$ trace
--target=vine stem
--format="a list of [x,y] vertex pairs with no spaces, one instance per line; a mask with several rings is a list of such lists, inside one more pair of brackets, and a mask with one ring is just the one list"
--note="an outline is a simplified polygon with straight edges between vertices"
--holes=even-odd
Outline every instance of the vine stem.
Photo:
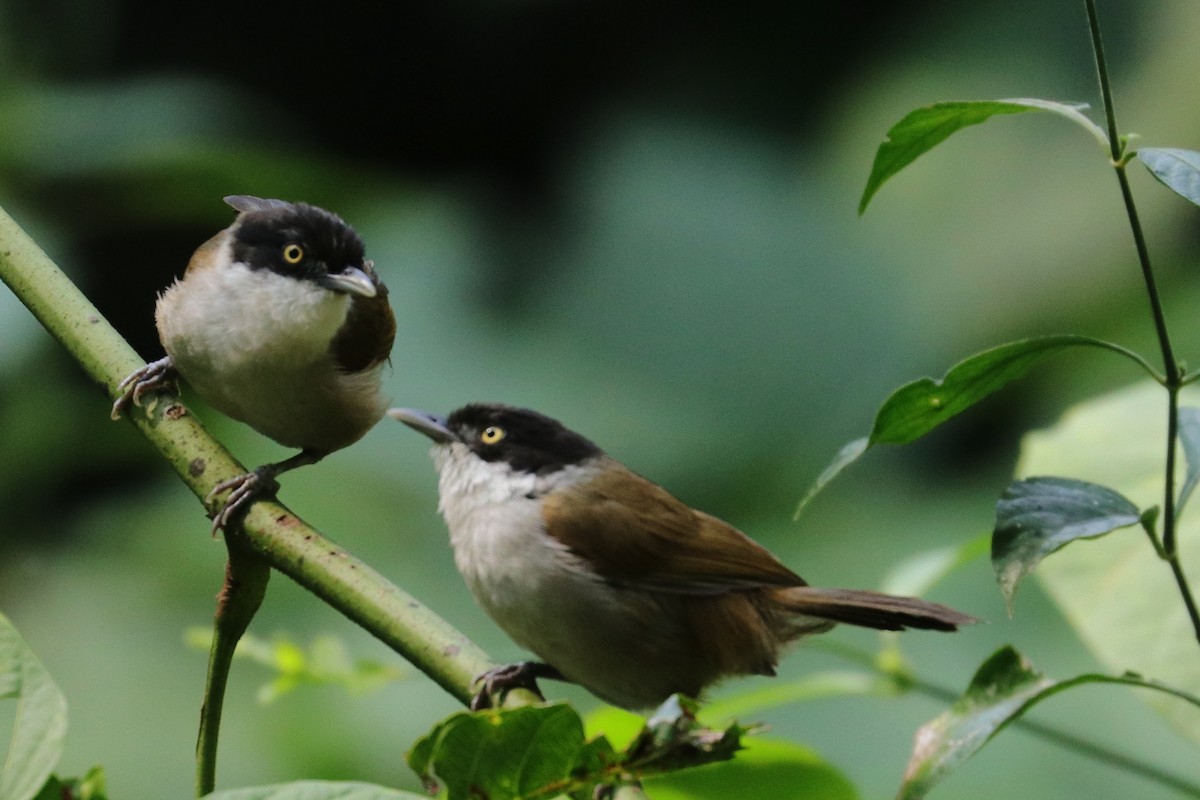
[[[1200,798],[1200,785],[1154,765],[1144,763],[1120,751],[1090,740],[1064,729],[1022,716],[1012,721],[1012,727],[1033,735],[1066,750],[1151,781],[1193,798]],[[906,672],[899,675],[892,669],[882,666],[878,655],[855,646],[828,639],[817,639],[807,646],[818,648],[866,668],[883,677],[897,682],[904,688],[951,706],[962,697],[962,692]]]
[[1175,480],[1178,444],[1178,395],[1185,381],[1183,369],[1175,357],[1146,241],[1129,182],[1126,167],[1132,154],[1127,152],[1127,143],[1119,136],[1110,78],[1104,52],[1095,0],[1085,0],[1088,19],[1107,127],[1111,160],[1121,191],[1149,301],[1164,364],[1164,385],[1168,393],[1168,409],[1161,547],[1155,547],[1161,557],[1168,562],[1192,624],[1196,640],[1200,644],[1200,613],[1179,557],[1176,532],[1177,524],[1177,508]]

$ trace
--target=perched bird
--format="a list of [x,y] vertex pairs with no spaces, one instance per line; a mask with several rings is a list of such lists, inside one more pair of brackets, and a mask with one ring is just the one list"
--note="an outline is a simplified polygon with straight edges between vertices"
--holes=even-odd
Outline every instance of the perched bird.
[[167,356],[128,375],[119,386],[111,414],[115,420],[129,404],[140,405],[142,395],[183,377],[208,404],[288,447],[301,448],[297,455],[216,484],[207,499],[210,503],[227,490],[230,496],[213,514],[213,532],[227,525],[257,497],[276,493],[279,473],[312,463],[357,441],[382,417],[387,403],[381,392],[381,374],[392,347],[396,328],[386,288],[365,256],[362,240],[340,217],[316,206],[247,196],[229,196],[223,200],[239,212],[234,222],[195,250],[184,275],[161,294],[156,305],[156,327]]
[[484,686],[474,706],[485,707],[494,693],[517,685],[536,690],[536,677],[570,680],[615,705],[637,710],[656,705],[675,692],[698,697],[705,688],[724,677],[747,674],[773,675],[782,645],[805,635],[826,631],[839,622],[885,630],[920,628],[951,631],[976,619],[934,602],[867,591],[813,588],[752,539],[721,520],[686,505],[658,485],[632,472],[583,436],[534,411],[496,404],[471,404],[445,418],[412,409],[390,409],[387,414],[433,439],[432,457],[439,472],[440,510],[446,521],[457,566],[478,603],[516,642],[544,660],[497,667],[480,677]]

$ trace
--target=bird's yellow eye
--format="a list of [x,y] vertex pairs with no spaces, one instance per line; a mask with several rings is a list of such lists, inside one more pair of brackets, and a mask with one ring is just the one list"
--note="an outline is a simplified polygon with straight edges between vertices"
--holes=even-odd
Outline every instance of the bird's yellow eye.
[[302,247],[294,243],[286,245],[283,249],[282,254],[285,261],[289,264],[298,264],[303,258],[304,252]]
[[485,444],[490,445],[498,443],[505,437],[506,433],[504,429],[498,426],[489,426],[482,431],[480,435],[480,441]]

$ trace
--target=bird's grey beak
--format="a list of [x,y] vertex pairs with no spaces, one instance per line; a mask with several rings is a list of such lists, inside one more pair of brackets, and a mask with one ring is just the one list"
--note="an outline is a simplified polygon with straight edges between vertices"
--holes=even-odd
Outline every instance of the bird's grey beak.
[[347,267],[343,272],[326,274],[319,277],[317,281],[318,285],[337,292],[371,298],[376,296],[377,290],[375,283],[367,273],[357,267]]
[[386,414],[432,439],[435,443],[442,444],[458,441],[459,437],[446,426],[446,418],[417,409],[399,408],[388,409]]

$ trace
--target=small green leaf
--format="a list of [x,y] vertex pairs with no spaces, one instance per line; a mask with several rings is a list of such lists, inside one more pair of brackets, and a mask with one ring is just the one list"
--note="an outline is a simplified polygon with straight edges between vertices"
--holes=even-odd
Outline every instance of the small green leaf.
[[682,769],[730,759],[742,747],[741,737],[751,731],[734,723],[723,730],[708,729],[699,725],[696,719],[698,705],[695,701],[680,695],[673,695],[658,708],[632,743],[622,755],[622,765],[625,770],[639,776]]
[[1081,104],[1069,104],[1043,100],[1023,98],[997,101],[945,102],[919,108],[909,113],[887,132],[887,139],[879,146],[858,210],[861,216],[874,195],[885,182],[921,156],[961,129],[984,122],[994,116],[1019,113],[1036,110],[1054,112],[1083,126],[1107,149],[1107,135],[1080,111],[1088,106]]
[[808,502],[847,466],[859,458],[868,448],[877,444],[907,444],[923,436],[944,422],[959,414],[1028,372],[1037,363],[1070,347],[1087,346],[1106,349],[1130,359],[1157,378],[1155,371],[1142,357],[1118,345],[1090,337],[1065,334],[1031,338],[1001,345],[970,356],[952,367],[941,379],[923,378],[900,387],[887,398],[877,413],[871,433],[867,438],[854,440],[844,447],[803,497],[793,517],[798,517]]
[[723,721],[795,703],[846,696],[879,696],[890,694],[886,682],[874,673],[845,670],[833,670],[813,673],[792,681],[774,681],[764,687],[747,690],[721,697],[708,703],[701,709],[700,716],[703,721]]
[[1181,513],[1184,506],[1200,479],[1200,408],[1183,407],[1178,409],[1178,435],[1185,454],[1187,469],[1185,481],[1179,492],[1176,510],[1177,514]]
[[310,780],[265,786],[218,791],[204,796],[206,800],[430,800],[426,796],[367,783],[323,781]]
[[34,800],[64,800],[68,798],[72,800],[107,800],[107,795],[105,781],[105,774],[102,768],[94,765],[81,779],[61,779],[57,777],[51,777]]
[[870,446],[869,437],[861,437],[850,442],[843,447],[828,466],[823,470],[814,483],[799,502],[793,515],[793,519],[798,519],[807,505],[822,489],[848,466],[859,458]]
[[732,798],[752,797],[756,800],[857,800],[858,794],[854,787],[841,772],[807,748],[788,742],[755,738],[747,742],[744,750],[732,761],[649,778],[644,782],[648,795],[655,800],[728,800]]
[[[314,637],[306,649],[285,635],[277,635],[268,640],[248,634],[239,639],[234,658],[249,660],[277,673],[276,677],[259,688],[256,697],[260,704],[267,705],[299,687],[307,685],[338,685],[355,695],[367,694],[404,677],[403,671],[394,665],[364,659],[354,660],[341,640],[337,636],[327,635]],[[211,628],[194,627],[185,632],[185,642],[193,649],[206,650],[211,646],[212,636]]]
[[869,437],[871,445],[882,443],[907,444],[919,438],[954,416],[966,410],[1010,382],[1023,376],[1037,363],[1070,347],[1085,346],[1101,347],[1129,357],[1145,368],[1146,361],[1118,345],[1089,337],[1066,334],[1037,337],[1004,344],[973,355],[953,366],[941,380],[926,378],[912,382],[896,390],[885,402],[877,414],[873,429]]
[[1173,191],[1194,204],[1200,205],[1200,152],[1170,148],[1140,148],[1136,154],[1154,177]]
[[946,712],[922,726],[915,735],[914,747],[897,800],[917,800],[924,797],[932,787],[979,750],[1002,729],[1037,703],[1063,690],[1087,683],[1119,684],[1155,690],[1200,707],[1200,699],[1153,681],[1131,674],[1116,676],[1088,673],[1057,682],[1046,677],[1011,646],[1005,646],[986,660],[977,671],[965,693]]
[[989,553],[991,534],[984,534],[963,543],[918,553],[903,560],[890,570],[881,583],[880,590],[889,594],[921,597],[943,579],[961,567]]
[[15,701],[16,705],[11,739],[5,761],[0,767],[0,798],[7,800],[28,800],[37,796],[49,779],[62,754],[67,725],[67,707],[65,698],[48,673],[7,618],[0,614],[0,701]]
[[1112,489],[1080,480],[1051,477],[1035,477],[1014,482],[1004,491],[996,506],[996,523],[992,539],[992,564],[1011,613],[1017,585],[1020,579],[1031,572],[1042,559],[1073,541],[1082,538],[1093,538],[1140,522],[1140,512],[1132,502]]

